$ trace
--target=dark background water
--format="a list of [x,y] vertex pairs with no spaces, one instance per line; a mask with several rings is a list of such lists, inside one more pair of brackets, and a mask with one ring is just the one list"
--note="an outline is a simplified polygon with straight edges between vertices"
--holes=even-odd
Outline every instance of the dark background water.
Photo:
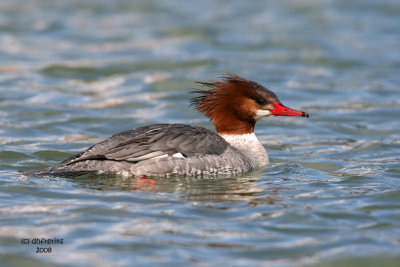
[[[0,262],[5,266],[146,266],[163,263],[172,266],[204,265],[331,266],[399,266],[400,258],[400,97],[400,3],[396,1],[154,1],[99,1],[1,0],[0,6]],[[19,174],[18,169],[49,166],[117,132],[153,123],[176,122],[212,127],[208,120],[188,107],[189,91],[199,86],[193,82],[213,80],[226,73],[234,73],[263,84],[278,94],[285,105],[310,112],[311,118],[267,118],[257,124],[256,133],[269,152],[272,163],[268,168],[243,175],[213,178],[155,178],[153,182],[134,178],[86,176],[78,178],[32,177]],[[52,253],[36,253],[36,244],[23,245],[20,240],[36,238],[63,239],[63,244],[51,244]]]

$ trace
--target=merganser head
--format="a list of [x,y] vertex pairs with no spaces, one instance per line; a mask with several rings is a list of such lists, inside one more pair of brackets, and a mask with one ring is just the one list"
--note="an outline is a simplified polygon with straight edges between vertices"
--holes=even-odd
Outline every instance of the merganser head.
[[211,119],[218,133],[223,134],[244,134],[253,133],[256,121],[267,116],[293,116],[310,117],[307,113],[300,111],[293,110],[283,105],[275,94],[256,82],[247,80],[235,75],[227,75],[222,78],[222,81],[210,82],[197,82],[211,89],[205,90],[196,90],[191,92],[202,94],[191,99],[191,104],[197,110],[203,113]]

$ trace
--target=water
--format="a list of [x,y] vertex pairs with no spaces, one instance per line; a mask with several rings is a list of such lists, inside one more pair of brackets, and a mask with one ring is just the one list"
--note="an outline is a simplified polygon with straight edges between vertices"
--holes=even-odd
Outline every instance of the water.
[[[211,265],[255,266],[398,266],[400,259],[400,122],[400,63],[400,4],[396,1],[204,1],[31,1],[1,0],[0,7],[0,260],[3,266],[147,266],[157,264],[172,266]],[[208,120],[188,107],[189,90],[200,87],[192,81],[214,80],[225,73],[234,73],[266,85],[277,94],[285,105],[308,112],[311,118],[268,118],[257,123],[256,133],[269,152],[272,163],[268,168],[241,175],[210,178],[135,179],[131,178],[86,176],[77,178],[47,177],[40,178],[21,175],[18,169],[50,166],[117,132],[154,123],[187,123],[213,128]],[[50,238],[54,244],[32,245],[33,238]]]

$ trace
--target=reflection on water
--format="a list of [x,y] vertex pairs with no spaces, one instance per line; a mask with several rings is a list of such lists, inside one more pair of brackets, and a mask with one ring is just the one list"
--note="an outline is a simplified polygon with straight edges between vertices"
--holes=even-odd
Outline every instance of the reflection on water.
[[266,203],[273,204],[278,192],[277,190],[266,191],[263,187],[257,185],[262,172],[260,169],[244,175],[229,175],[191,177],[177,176],[168,178],[160,177],[137,177],[133,178],[116,175],[104,175],[102,176],[88,175],[81,176],[69,179],[75,183],[77,187],[94,189],[95,190],[119,190],[131,192],[171,193],[179,195],[181,199],[190,201],[211,202],[230,202],[241,201],[250,203],[254,205]]

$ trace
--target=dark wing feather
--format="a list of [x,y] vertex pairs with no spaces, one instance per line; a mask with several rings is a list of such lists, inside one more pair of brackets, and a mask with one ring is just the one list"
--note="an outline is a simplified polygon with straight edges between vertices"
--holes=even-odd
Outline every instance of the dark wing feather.
[[172,155],[176,153],[180,153],[185,156],[188,157],[200,154],[215,154],[219,155],[223,153],[229,144],[221,137],[217,134],[207,129],[201,127],[197,127],[181,124],[155,124],[157,125],[146,126],[123,132],[115,135],[62,162],[64,164],[69,164],[80,161],[92,159],[105,159],[112,160],[136,162],[167,154]]

